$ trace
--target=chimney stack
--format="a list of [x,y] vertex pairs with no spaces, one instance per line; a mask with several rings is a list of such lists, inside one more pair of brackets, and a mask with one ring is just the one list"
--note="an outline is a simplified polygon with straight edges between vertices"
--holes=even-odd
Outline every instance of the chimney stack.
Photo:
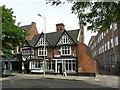
[[65,29],[65,25],[62,23],[58,23],[60,24],[56,24],[56,31],[59,32],[63,32]]

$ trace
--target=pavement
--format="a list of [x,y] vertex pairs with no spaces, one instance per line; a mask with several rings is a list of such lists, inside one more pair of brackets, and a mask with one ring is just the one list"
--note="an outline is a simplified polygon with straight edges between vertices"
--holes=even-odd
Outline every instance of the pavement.
[[0,78],[0,81],[6,80],[10,80],[11,78],[10,77],[14,78],[14,77],[18,78],[22,78],[35,79],[43,78],[50,79],[55,79],[70,80],[74,80],[85,81],[85,82],[97,85],[104,86],[112,88],[119,88],[120,90],[119,83],[120,85],[119,79],[120,81],[120,77],[119,76],[109,75],[99,75],[99,74],[95,76],[97,77],[83,76],[67,76],[59,75],[45,74],[47,75],[39,74],[26,74],[16,73],[12,73],[12,76],[9,77],[8,75],[8,77]]

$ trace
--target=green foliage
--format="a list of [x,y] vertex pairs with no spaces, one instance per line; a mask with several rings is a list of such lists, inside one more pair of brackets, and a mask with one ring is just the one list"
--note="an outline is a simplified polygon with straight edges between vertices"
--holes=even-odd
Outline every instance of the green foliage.
[[[71,1],[73,4],[72,9],[71,7],[72,13],[75,13],[79,19],[79,24],[80,26],[84,25],[82,26],[90,25],[86,27],[88,28],[86,29],[91,30],[96,32],[97,31],[98,31],[102,32],[107,30],[112,22],[116,22],[118,25],[119,27],[120,23],[120,1],[116,0],[115,0],[111,2],[106,2],[110,0],[91,0],[88,2],[83,1],[85,0],[65,0],[69,2]],[[57,5],[56,6],[62,3],[61,1],[63,0],[54,1],[56,0],[46,0],[53,5]]]
[[[79,19],[84,26],[88,24],[87,23],[91,24],[88,26],[88,30],[97,31],[102,31],[102,32],[107,30],[112,22],[117,22],[115,23],[119,24],[118,22],[120,19],[120,2],[115,1],[113,2],[74,2],[74,4],[72,8],[73,13],[77,13],[77,15],[79,18]],[[86,10],[87,10],[89,9],[89,10],[87,13]]]
[[2,46],[1,50],[4,56],[9,57],[12,55],[11,52],[11,50],[14,50],[17,45],[20,45],[21,41],[22,43],[25,37],[26,33],[23,29],[18,26],[20,25],[15,25],[15,20],[16,22],[15,17],[14,15],[13,17],[13,13],[12,9],[8,9],[4,7],[6,6],[2,6],[1,5],[0,10],[1,8],[0,13],[2,15],[1,19],[2,17]]

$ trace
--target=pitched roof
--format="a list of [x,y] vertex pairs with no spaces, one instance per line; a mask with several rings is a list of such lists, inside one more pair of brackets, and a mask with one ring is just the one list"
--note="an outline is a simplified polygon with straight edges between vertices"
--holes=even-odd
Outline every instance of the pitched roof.
[[28,40],[29,44],[32,46],[34,46],[41,34],[37,34],[33,36],[31,40]]
[[[54,46],[60,38],[61,36],[64,32],[53,32],[49,33],[46,33],[46,37],[49,43]],[[79,32],[80,29],[75,29],[77,30],[72,30],[66,31],[69,35],[74,41],[75,42],[77,42],[77,39]],[[41,36],[41,34],[44,34],[42,33],[40,34],[38,34],[34,35],[32,39],[28,41],[31,46],[34,46],[35,44]]]
[[22,28],[26,31],[28,32],[28,30],[29,32],[32,26],[30,25],[24,25],[26,26],[21,26],[21,28]]
[[48,41],[51,45],[55,45],[56,43],[59,39],[63,32],[53,32],[51,33],[47,33],[46,36]]
[[76,30],[67,31],[67,32],[76,43],[77,41],[77,40],[79,32],[80,29],[76,29]]

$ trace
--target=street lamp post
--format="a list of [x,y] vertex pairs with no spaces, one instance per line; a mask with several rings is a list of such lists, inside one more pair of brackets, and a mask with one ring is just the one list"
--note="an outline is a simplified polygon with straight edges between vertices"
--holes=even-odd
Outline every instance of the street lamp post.
[[41,17],[44,19],[44,53],[43,51],[44,57],[44,67],[43,65],[44,75],[45,75],[46,66],[45,68],[46,61],[45,58],[45,53],[46,49],[45,48],[46,44],[45,44],[46,32],[46,18],[43,16],[39,14],[37,15]]

